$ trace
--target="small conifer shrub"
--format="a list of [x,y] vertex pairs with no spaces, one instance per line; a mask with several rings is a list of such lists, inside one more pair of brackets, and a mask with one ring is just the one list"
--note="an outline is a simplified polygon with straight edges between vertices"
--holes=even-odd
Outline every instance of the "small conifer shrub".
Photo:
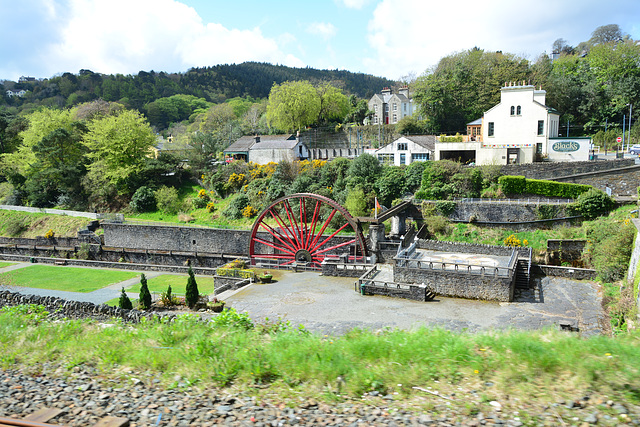
[[139,304],[141,309],[147,310],[151,307],[152,299],[150,292],[148,288],[146,276],[142,272],[140,280],[141,285],[139,295]]
[[131,301],[126,293],[124,289],[124,287],[122,287],[121,296],[120,294],[119,303],[119,308],[123,309],[127,309],[129,310],[133,309],[133,306]]
[[189,267],[188,274],[189,275],[186,287],[185,301],[189,308],[193,309],[197,303],[199,298],[199,293],[196,281],[195,276],[191,267]]

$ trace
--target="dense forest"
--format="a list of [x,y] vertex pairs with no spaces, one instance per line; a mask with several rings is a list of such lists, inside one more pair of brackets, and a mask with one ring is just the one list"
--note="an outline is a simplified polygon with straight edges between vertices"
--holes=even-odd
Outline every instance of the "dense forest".
[[354,95],[359,98],[369,98],[384,87],[394,85],[393,81],[375,76],[341,70],[319,70],[311,68],[294,68],[281,65],[273,65],[266,63],[247,62],[240,64],[227,64],[201,68],[193,68],[184,73],[171,73],[148,71],[141,71],[136,75],[104,75],[81,69],[78,74],[67,73],[47,79],[28,82],[17,82],[5,81],[0,84],[0,91],[25,89],[28,93],[23,97],[0,97],[0,106],[14,107],[18,110],[31,110],[39,106],[56,107],[60,108],[73,106],[100,98],[109,102],[119,102],[127,108],[145,111],[146,105],[161,98],[170,97],[174,95],[191,95],[211,103],[219,103],[238,97],[260,99],[267,97],[273,85],[289,81],[306,80],[312,83],[329,82],[341,89],[348,95]]

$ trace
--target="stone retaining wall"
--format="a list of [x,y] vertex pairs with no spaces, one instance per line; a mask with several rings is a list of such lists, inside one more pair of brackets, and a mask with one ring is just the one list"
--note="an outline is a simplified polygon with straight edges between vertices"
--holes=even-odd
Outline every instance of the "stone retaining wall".
[[393,266],[394,282],[407,283],[420,283],[425,284],[428,290],[443,296],[506,302],[512,301],[515,284],[515,273],[510,277],[500,277],[489,274],[463,274],[449,271]]
[[545,265],[532,265],[532,274],[541,274],[547,276],[564,277],[577,280],[594,280],[597,276],[597,270],[579,268]]
[[[520,204],[511,204],[498,202],[494,203],[487,202],[477,203],[466,203],[458,202],[453,212],[449,215],[449,219],[456,221],[463,221],[468,222],[475,221],[500,223],[509,222],[517,222],[536,221],[540,220],[538,213],[538,206],[547,204],[542,203]],[[554,218],[560,218],[568,216],[566,209],[566,205],[558,204],[548,205],[549,206],[555,206],[555,213]]]
[[635,165],[635,159],[615,159],[617,160],[601,161],[563,162],[538,162],[529,164],[513,165],[503,165],[500,172],[505,175],[509,175],[524,176],[529,179],[542,179],[555,180],[561,177],[599,171],[608,171]]
[[557,181],[590,185],[603,191],[606,191],[606,188],[610,188],[613,195],[622,196],[629,196],[633,197],[637,196],[637,188],[640,181],[640,166],[632,166],[624,168],[607,171],[601,171],[589,174],[568,176],[555,179]]
[[69,301],[64,299],[53,297],[46,297],[31,295],[25,295],[8,291],[0,291],[0,307],[5,307],[34,304],[44,306],[52,318],[61,318],[80,319],[89,318],[101,321],[106,321],[115,318],[119,318],[126,322],[137,323],[142,319],[160,318],[166,321],[171,321],[176,317],[174,313],[156,312],[147,312],[136,310],[128,310],[117,307],[108,306],[104,304],[98,305],[88,302]]
[[223,292],[231,290],[236,290],[248,285],[251,283],[251,279],[242,279],[226,276],[214,275],[214,295],[218,295]]

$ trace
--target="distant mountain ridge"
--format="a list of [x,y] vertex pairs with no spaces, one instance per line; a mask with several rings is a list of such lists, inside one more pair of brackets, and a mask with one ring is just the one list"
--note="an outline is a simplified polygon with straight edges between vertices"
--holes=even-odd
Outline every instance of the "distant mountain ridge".
[[41,105],[67,107],[100,98],[106,101],[116,101],[124,103],[127,107],[143,110],[145,105],[158,99],[178,94],[193,95],[217,103],[236,97],[266,98],[274,83],[297,80],[308,80],[313,83],[327,80],[342,89],[345,94],[367,99],[384,87],[397,85],[394,81],[385,78],[342,70],[322,70],[311,68],[298,68],[255,62],[246,62],[239,64],[226,64],[207,67],[193,68],[184,73],[147,72],[141,71],[135,75],[110,75],[95,73],[89,70],[82,70],[77,74],[68,73],[42,80],[19,82],[4,81],[0,86],[3,94],[7,90],[25,89],[30,92],[24,98],[16,97],[0,97],[0,105],[4,104],[23,108]]

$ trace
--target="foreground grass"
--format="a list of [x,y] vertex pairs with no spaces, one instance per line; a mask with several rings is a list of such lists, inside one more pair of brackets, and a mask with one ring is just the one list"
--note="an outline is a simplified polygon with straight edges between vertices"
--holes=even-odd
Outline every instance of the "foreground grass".
[[37,372],[40,363],[48,362],[67,370],[79,365],[94,366],[104,377],[125,380],[130,376],[150,380],[157,378],[167,386],[176,386],[178,376],[182,383],[202,389],[212,387],[235,387],[282,398],[293,396],[312,397],[330,402],[359,397],[372,391],[393,395],[396,402],[422,394],[413,387],[428,388],[443,393],[456,393],[455,401],[462,405],[474,400],[480,403],[494,400],[509,401],[522,411],[524,402],[541,401],[551,402],[588,394],[606,395],[618,401],[640,404],[640,373],[637,364],[640,336],[637,332],[614,338],[600,336],[584,339],[578,335],[552,331],[463,334],[437,329],[421,329],[413,332],[389,330],[376,334],[356,329],[341,337],[314,335],[281,323],[254,326],[246,315],[227,311],[205,324],[189,316],[181,317],[171,324],[148,322],[134,326],[116,323],[109,328],[100,327],[96,322],[74,321],[51,323],[44,321],[36,308],[6,308],[0,311],[0,367],[26,366]]
[[15,286],[85,293],[94,291],[116,283],[136,277],[138,273],[127,271],[120,271],[101,269],[94,269],[63,266],[39,265],[32,265],[23,268],[0,274],[0,281]]

